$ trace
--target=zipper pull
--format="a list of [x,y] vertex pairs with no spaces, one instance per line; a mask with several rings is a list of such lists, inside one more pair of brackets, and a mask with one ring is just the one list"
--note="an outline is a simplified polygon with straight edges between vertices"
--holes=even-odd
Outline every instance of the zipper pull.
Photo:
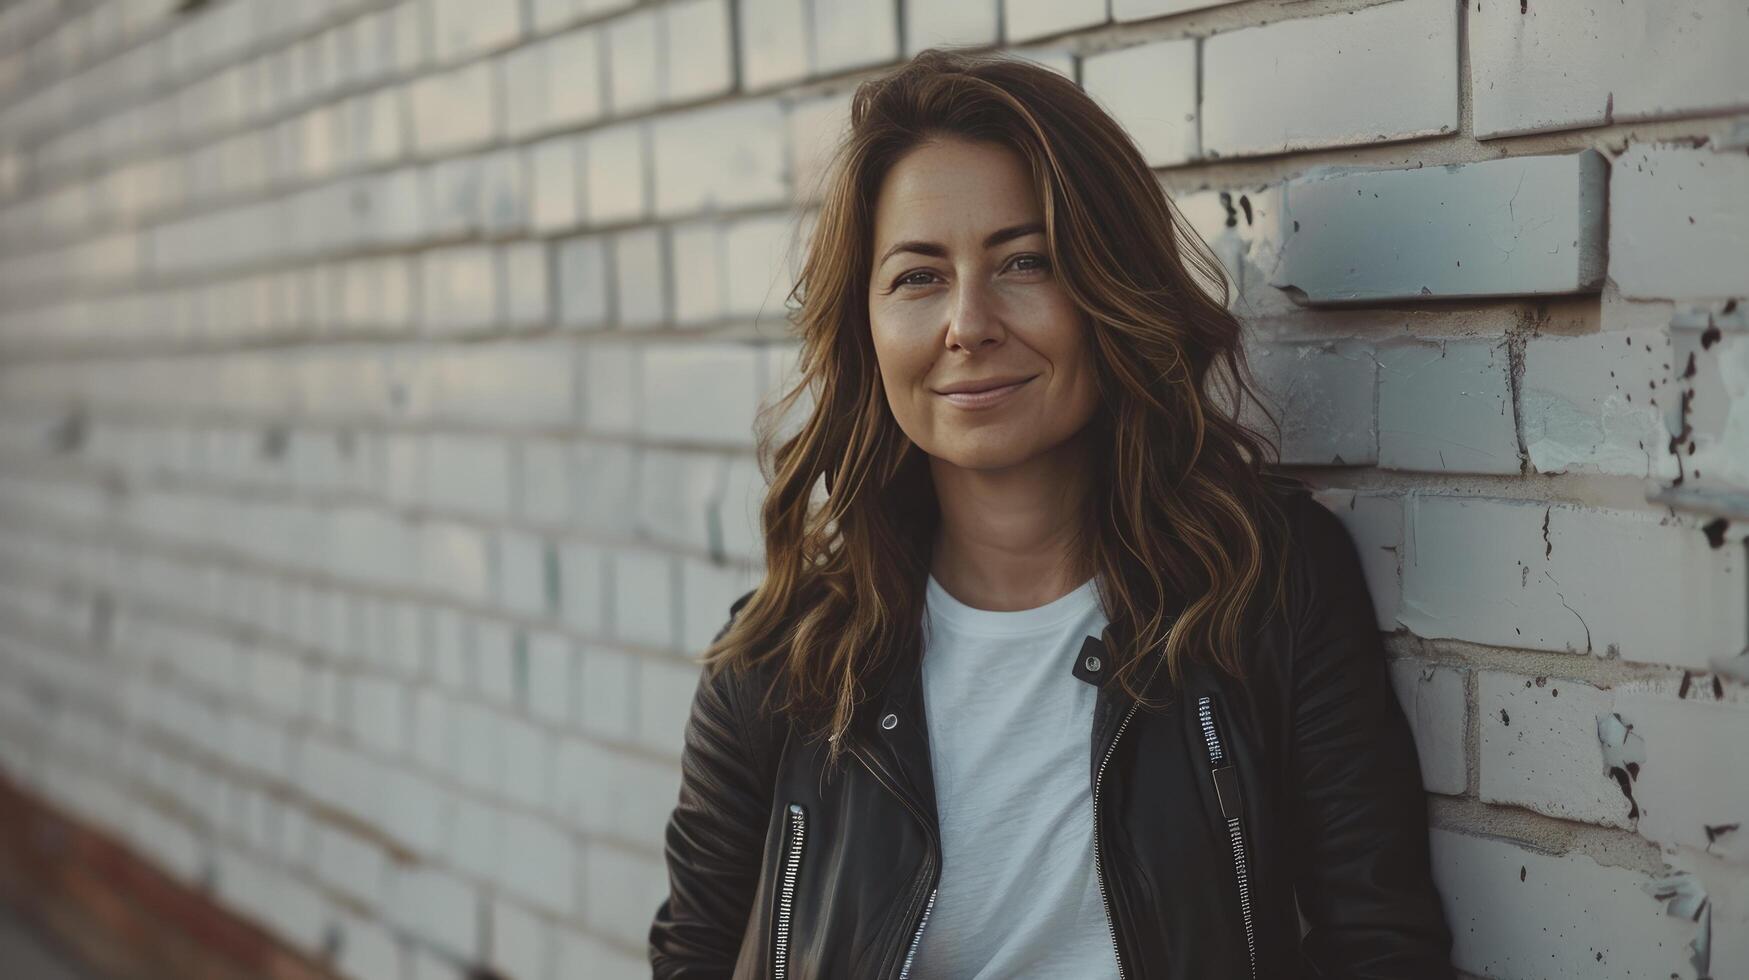
[[1204,695],[1198,698],[1198,719],[1209,755],[1211,776],[1223,818],[1231,820],[1240,817],[1242,813],[1242,801],[1237,773],[1220,735],[1219,727],[1216,721],[1212,696]]
[[1231,764],[1226,764],[1212,770],[1213,780],[1223,819],[1233,819],[1239,817],[1242,811],[1242,804],[1236,770]]

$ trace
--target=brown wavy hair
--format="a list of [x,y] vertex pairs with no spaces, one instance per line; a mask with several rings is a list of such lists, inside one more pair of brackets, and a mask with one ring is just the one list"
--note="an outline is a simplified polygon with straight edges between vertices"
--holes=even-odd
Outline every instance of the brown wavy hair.
[[[1112,625],[1114,680],[1140,699],[1137,669],[1146,651],[1162,647],[1175,685],[1187,658],[1200,658],[1241,680],[1246,612],[1279,566],[1268,543],[1287,526],[1266,485],[1274,446],[1238,422],[1245,398],[1252,398],[1238,320],[1225,306],[1229,282],[1218,261],[1175,209],[1125,130],[1076,84],[1044,66],[1016,58],[931,49],[854,92],[848,133],[828,171],[823,203],[787,306],[800,341],[798,382],[755,421],[760,467],[770,484],[761,509],[765,578],[702,656],[712,670],[777,662],[766,696],[811,739],[828,738],[830,763],[838,760],[854,708],[881,671],[912,661],[920,648],[924,588],[939,516],[926,456],[896,424],[883,390],[867,318],[875,201],[884,176],[899,158],[922,143],[943,136],[995,143],[1016,151],[1028,165],[1041,202],[1051,265],[1084,317],[1100,395],[1090,432],[1100,469],[1087,495],[1075,561],[1092,572]],[[812,398],[794,434],[780,438],[779,423],[805,395]],[[1277,573],[1271,602],[1282,598],[1284,583]]]

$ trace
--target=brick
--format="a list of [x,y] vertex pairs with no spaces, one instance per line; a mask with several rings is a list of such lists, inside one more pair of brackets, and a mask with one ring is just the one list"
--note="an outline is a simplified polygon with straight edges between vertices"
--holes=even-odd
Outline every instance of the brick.
[[742,84],[745,89],[758,90],[801,79],[809,73],[809,40],[806,33],[809,0],[743,0],[737,6]]
[[428,0],[433,56],[440,61],[450,61],[503,47],[517,40],[521,33],[521,4],[508,2],[482,2],[478,0]]
[[573,462],[568,443],[542,440],[521,444],[517,468],[518,478],[518,513],[527,520],[553,524],[567,523],[571,516],[572,466]]
[[1632,869],[1602,865],[1583,853],[1549,854],[1505,840],[1434,829],[1430,834],[1434,878],[1454,937],[1452,960],[1457,969],[1480,976],[1526,978],[1618,978],[1690,975],[1686,947],[1695,925],[1666,915],[1644,889],[1648,876]]
[[449,332],[477,329],[492,324],[496,317],[498,302],[498,284],[493,251],[487,246],[469,245],[434,249],[422,255],[421,276],[424,292],[422,300],[425,326],[434,331]]
[[1443,340],[1433,344],[1391,344],[1378,349],[1379,464],[1382,468],[1429,472],[1460,472],[1516,475],[1520,469],[1509,379],[1509,358],[1503,340],[1462,341]]
[[721,319],[725,308],[725,257],[720,226],[714,220],[676,226],[671,230],[669,238],[673,267],[673,318],[678,325],[689,325]]
[[568,724],[574,715],[574,653],[568,640],[561,634],[540,632],[531,635],[528,648],[528,702],[530,713],[537,718],[559,724]]
[[410,87],[415,148],[422,154],[446,153],[478,146],[491,140],[496,133],[497,77],[493,63],[479,62],[474,64],[417,79]]
[[1520,400],[1524,441],[1531,464],[1538,473],[1588,472],[1669,479],[1678,475],[1660,402],[1679,403],[1679,392],[1669,389],[1674,359],[1669,336],[1659,329],[1577,336],[1531,336],[1525,344]]
[[1480,798],[1487,802],[1520,805],[1555,817],[1629,829],[1632,803],[1609,775],[1599,741],[1598,716],[1611,710],[1610,694],[1582,682],[1557,678],[1536,678],[1496,671],[1482,671],[1478,678]]
[[656,438],[703,439],[738,445],[751,445],[753,420],[758,407],[757,356],[753,348],[737,345],[675,346],[665,345],[645,350],[641,392],[641,414],[644,431]]
[[576,907],[575,885],[577,856],[571,840],[547,823],[517,814],[504,814],[503,873],[500,880],[511,892],[539,907],[558,914],[570,914]]
[[1725,700],[1714,699],[1697,679],[1683,698],[1679,682],[1667,680],[1620,685],[1614,691],[1614,711],[1642,742],[1646,757],[1632,786],[1641,811],[1636,830],[1667,853],[1679,846],[1739,864],[1749,855],[1749,842],[1739,831],[1710,835],[1708,830],[1741,823],[1749,813],[1749,782],[1734,776],[1742,770],[1741,749],[1749,735],[1749,704],[1739,688],[1730,690]]
[[353,731],[356,737],[366,746],[388,756],[398,756],[406,745],[408,709],[405,689],[395,682],[378,677],[358,676],[352,682]]
[[1588,149],[1575,154],[1516,158],[1434,168],[1334,173],[1297,179],[1285,185],[1277,232],[1283,245],[1270,283],[1312,303],[1460,296],[1540,295],[1592,291],[1601,286],[1604,270],[1604,157]]
[[982,46],[995,44],[999,35],[999,0],[968,0],[958,3],[946,4],[921,0],[904,0],[905,54],[911,56],[926,48],[949,45]]
[[[470,693],[490,701],[499,708],[509,708],[518,701],[518,649],[523,639],[523,630],[508,621],[492,620],[476,620],[473,624],[473,684]],[[487,724],[484,719],[474,719],[474,724]],[[489,781],[486,785],[499,785]]]
[[638,219],[649,213],[649,171],[647,139],[643,125],[634,123],[606,128],[592,132],[585,140],[584,149],[585,197],[589,222],[596,225],[621,223]]
[[414,692],[412,702],[412,755],[420,764],[437,771],[447,771],[451,765],[451,743],[448,702],[443,694],[435,689],[423,688]]
[[422,501],[439,510],[497,519],[508,516],[511,508],[510,461],[509,445],[495,437],[448,433],[434,433],[426,438],[426,457],[428,478],[422,496]]
[[567,25],[583,15],[583,4],[578,0],[531,0],[529,16],[532,31],[537,34],[544,34]]
[[502,784],[506,800],[534,810],[547,807],[550,795],[547,784],[550,766],[549,757],[551,750],[550,739],[539,729],[517,718],[501,717],[499,721],[501,754],[503,762]]
[[1228,157],[1415,138],[1453,132],[1458,129],[1457,6],[1443,0],[1404,0],[1356,10],[1294,19],[1216,34],[1203,41],[1202,147],[1207,154]]
[[326,884],[373,909],[381,906],[385,893],[386,854],[380,846],[333,826],[318,823],[318,842],[316,874]]
[[509,345],[471,345],[434,355],[434,363],[428,366],[430,393],[424,415],[433,419],[512,425],[568,424],[576,412],[572,364],[565,346],[543,341]]
[[400,977],[402,968],[402,948],[393,936],[378,923],[348,913],[343,918],[343,924],[340,929],[339,965],[342,972],[351,976],[364,978],[385,977]]
[[1002,0],[1006,40],[1010,42],[1030,40],[1102,24],[1108,19],[1106,0]]
[[1400,499],[1386,494],[1358,492],[1339,488],[1324,488],[1313,492],[1314,498],[1339,518],[1353,539],[1360,557],[1380,631],[1393,632],[1400,628],[1396,616],[1400,598],[1400,559],[1404,542],[1403,512]]
[[[1508,647],[1582,653],[1706,670],[1709,658],[1727,656],[1742,647],[1749,632],[1740,596],[1742,571],[1691,526],[1661,523],[1658,513],[1418,494],[1405,498],[1410,543],[1404,557],[1401,623],[1423,638],[1450,638]],[[1638,575],[1622,577],[1623,567],[1636,568]]]
[[641,361],[633,347],[621,345],[596,344],[587,349],[583,388],[585,421],[592,434],[634,434],[640,429],[639,394],[642,383]]
[[648,449],[639,458],[637,481],[644,489],[635,503],[630,525],[637,533],[653,542],[668,544],[684,549],[710,548],[716,503],[721,494],[725,463],[722,457],[712,454]]
[[605,590],[604,555],[598,548],[570,541],[560,548],[560,578],[562,586],[561,606],[564,622],[584,632],[599,634],[605,632],[606,595]]
[[723,251],[725,266],[725,314],[735,317],[756,317],[771,323],[781,322],[785,315],[785,300],[799,274],[800,253],[794,238],[795,229],[792,217],[787,214],[749,218],[732,222],[723,229]]
[[636,948],[647,939],[651,913],[666,897],[668,887],[660,855],[652,853],[637,854],[606,844],[594,844],[589,847],[584,858],[589,869],[584,903],[589,912],[586,920],[593,931],[628,948]]
[[418,540],[418,556],[425,586],[459,598],[484,599],[488,589],[488,562],[485,536],[476,529],[453,524],[427,524],[421,531]]
[[575,226],[582,218],[582,141],[574,137],[557,137],[528,147],[528,226],[535,231],[554,231]]
[[499,876],[502,850],[507,843],[503,827],[504,813],[492,806],[460,795],[453,797],[452,819],[446,844],[446,854],[459,870],[472,876],[495,881]]
[[569,125],[587,122],[599,118],[605,111],[602,76],[601,36],[598,31],[591,29],[570,32],[543,44],[546,61],[548,123],[552,125]]
[[[811,202],[823,199],[828,163],[848,130],[850,102],[849,93],[841,93],[800,101],[790,107],[787,123],[790,157],[789,164],[798,201]],[[960,9],[955,5],[937,5],[930,9]]]
[[551,926],[546,921],[501,896],[495,896],[491,902],[491,950],[488,962],[505,976],[517,978],[542,978],[550,976],[553,951]]
[[436,856],[442,847],[448,813],[448,799],[433,782],[405,767],[391,767],[385,773],[383,813],[383,831],[403,845],[427,856]]
[[723,209],[782,203],[790,194],[786,178],[783,118],[778,105],[771,100],[728,104],[662,117],[653,126],[655,210],[665,216],[710,209]]
[[1668,361],[1681,389],[1667,392],[1662,406],[1671,440],[1687,439],[1677,445],[1683,456],[1684,488],[1705,493],[1749,487],[1749,427],[1744,424],[1744,414],[1749,411],[1749,338],[1749,309],[1738,303],[1732,313],[1708,307],[1686,307],[1672,317],[1669,327],[1673,355]]
[[681,0],[661,8],[664,55],[662,61],[664,71],[663,94],[667,101],[688,101],[723,94],[731,90],[734,84],[733,37],[730,27],[730,8],[727,0]]
[[1465,692],[1467,669],[1445,667],[1408,660],[1398,660],[1391,663],[1391,676],[1396,693],[1414,734],[1425,788],[1431,792],[1461,796],[1467,789],[1466,749],[1468,710]]
[[405,92],[400,89],[384,89],[376,92],[355,97],[343,103],[341,109],[349,162],[357,167],[383,164],[399,159],[405,150],[407,129]]
[[691,655],[701,654],[723,626],[724,615],[708,611],[714,602],[721,610],[758,583],[753,574],[740,567],[688,558],[681,561],[681,621],[680,649]]
[[1660,144],[1634,143],[1615,158],[1610,180],[1609,272],[1625,297],[1684,299],[1727,298],[1749,294],[1749,263],[1744,262],[1743,242],[1749,239],[1749,210],[1742,202],[1749,198],[1749,155]]
[[1112,0],[1112,15],[1114,20],[1121,21],[1138,20],[1181,13],[1235,2],[1235,0]]
[[584,328],[598,328],[606,325],[608,317],[609,287],[607,281],[607,250],[601,237],[590,236],[563,240],[557,244],[555,253],[559,322],[564,326]]
[[721,529],[720,535],[722,550],[726,556],[743,560],[752,560],[763,552],[763,535],[759,514],[767,484],[757,465],[748,459],[738,457],[730,461],[725,480],[726,489],[719,510]]
[[824,74],[888,63],[897,59],[899,49],[897,7],[892,1],[869,3],[858,0],[810,0],[811,51],[814,70]]
[[512,611],[533,616],[544,615],[548,606],[548,592],[544,560],[546,545],[538,535],[512,530],[500,530],[497,535],[498,599],[503,607]]
[[1198,93],[1196,40],[1186,39],[1144,44],[1086,57],[1082,62],[1083,86],[1104,105],[1132,137],[1150,166],[1158,167],[1189,161],[1200,153],[1197,113]]
[[[1628,0],[1613,5],[1580,8],[1554,4],[1514,11],[1508,3],[1472,9],[1466,17],[1474,88],[1474,125],[1478,139],[1749,107],[1749,74],[1719,70],[1749,43],[1749,24],[1729,0],[1683,0],[1675,4]],[[1659,65],[1658,72],[1643,71],[1643,65]]]
[[548,256],[546,243],[538,241],[508,243],[496,250],[502,282],[500,288],[501,304],[500,317],[504,324],[514,327],[541,326],[551,319],[549,297]]
[[476,887],[450,872],[424,865],[411,864],[398,866],[391,880],[393,899],[386,905],[401,927],[421,940],[451,955],[467,960],[478,958],[483,948],[479,926],[481,897]]
[[664,67],[662,57],[661,25],[657,10],[645,9],[613,20],[605,27],[605,42],[608,52],[609,99],[614,113],[621,116],[653,108],[661,101]]
[[662,230],[654,226],[626,231],[613,236],[612,247],[614,278],[615,320],[619,326],[632,328],[661,326],[669,319],[667,296],[668,290],[666,247]]
[[[1250,350],[1250,365],[1264,397],[1268,398],[1281,428],[1280,446],[1282,462],[1290,464],[1357,465],[1376,463],[1378,439],[1375,405],[1377,362],[1369,345],[1358,341],[1329,341],[1310,344],[1260,344]],[[1256,424],[1268,426],[1260,417]]]
[[[613,636],[623,642],[670,650],[676,643],[676,577],[672,559],[666,555],[642,551],[616,551],[611,554]],[[585,674],[589,669],[586,655]]]

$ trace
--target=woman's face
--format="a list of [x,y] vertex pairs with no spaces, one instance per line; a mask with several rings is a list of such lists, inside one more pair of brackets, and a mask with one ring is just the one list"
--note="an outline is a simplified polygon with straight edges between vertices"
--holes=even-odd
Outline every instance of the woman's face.
[[[889,406],[902,430],[924,451],[939,461],[966,468],[995,469],[1022,463],[1067,441],[1088,422],[1097,406],[1096,382],[1087,348],[1085,321],[1050,268],[1040,208],[1027,165],[1018,153],[997,144],[946,138],[914,148],[889,170],[878,192],[868,309],[872,338]],[[945,393],[957,386],[989,387],[994,381],[1014,384],[982,395]]]

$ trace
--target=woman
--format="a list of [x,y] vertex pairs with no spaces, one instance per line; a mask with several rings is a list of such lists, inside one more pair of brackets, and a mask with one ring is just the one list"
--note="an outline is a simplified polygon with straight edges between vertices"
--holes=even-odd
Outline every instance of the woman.
[[[1449,977],[1449,934],[1429,871],[1424,800],[1412,737],[1392,692],[1373,609],[1351,538],[1297,481],[1266,472],[1262,442],[1216,406],[1216,385],[1238,407],[1246,394],[1239,324],[1224,306],[1226,278],[1204,254],[1187,270],[1169,201],[1123,130],[1072,82],[1024,61],[927,51],[887,77],[862,85],[795,293],[803,381],[759,420],[771,485],[762,512],[767,573],[759,587],[738,599],[708,652],[686,734],[679,799],[665,831],[670,890],[649,931],[656,978],[1112,978]],[[806,392],[813,398],[798,431],[775,448],[772,421]]]

